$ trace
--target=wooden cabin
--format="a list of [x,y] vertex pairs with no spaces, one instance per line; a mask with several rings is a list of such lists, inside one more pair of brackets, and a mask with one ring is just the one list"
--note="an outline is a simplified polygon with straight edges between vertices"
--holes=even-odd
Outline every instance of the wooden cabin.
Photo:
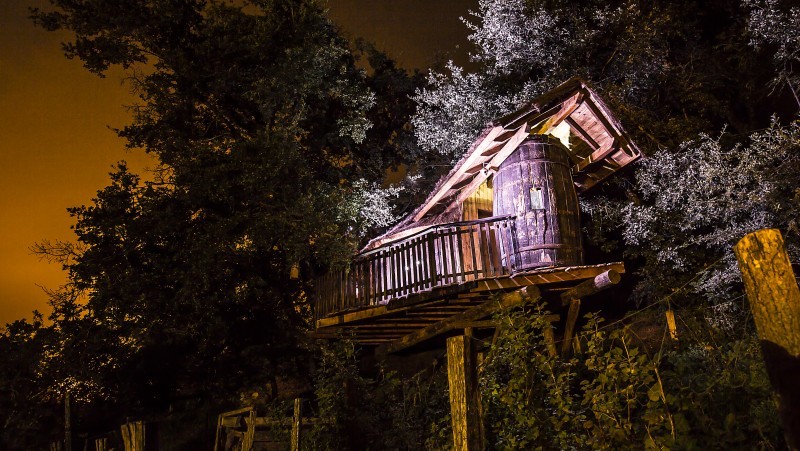
[[348,270],[329,273],[317,282],[315,311],[317,335],[330,336],[343,329],[353,332],[358,342],[370,345],[390,345],[415,330],[464,311],[486,300],[490,294],[535,285],[546,295],[559,292],[609,271],[624,273],[623,263],[584,266],[578,196],[641,156],[639,150],[597,94],[580,79],[572,79],[515,111],[488,124],[466,153],[447,175],[443,176],[424,202],[385,234],[372,240],[353,260]]
[[[573,79],[486,126],[460,161],[439,182],[420,206],[380,237],[374,239],[354,257],[347,270],[331,272],[317,281],[315,312],[317,338],[334,338],[344,331],[364,346],[376,346],[379,354],[401,353],[446,336],[455,449],[480,449],[472,432],[479,429],[468,405],[476,397],[474,361],[470,335],[476,330],[493,328],[491,321],[485,321],[497,308],[523,305],[533,298],[543,297],[555,311],[567,310],[561,330],[563,353],[569,352],[582,298],[617,283],[625,270],[622,262],[588,265],[584,263],[578,196],[640,157],[641,153],[597,94],[580,79]],[[550,354],[556,356],[555,340],[551,337]]]

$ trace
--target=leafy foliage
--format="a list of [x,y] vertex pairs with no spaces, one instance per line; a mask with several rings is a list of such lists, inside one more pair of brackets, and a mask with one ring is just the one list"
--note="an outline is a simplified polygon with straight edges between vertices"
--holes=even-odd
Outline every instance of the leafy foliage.
[[751,337],[730,341],[719,347],[712,345],[715,333],[695,335],[676,347],[660,347],[656,353],[638,345],[633,329],[622,328],[608,329],[596,315],[588,315],[579,336],[583,352],[565,359],[548,357],[543,331],[551,326],[540,306],[533,314],[520,311],[500,313],[501,334],[487,356],[481,380],[484,404],[487,413],[488,445],[493,449],[777,449],[782,441],[774,409],[767,408],[773,401],[756,340]]
[[794,6],[782,7],[781,2],[777,0],[745,0],[743,4],[750,8],[750,14],[748,25],[751,35],[750,44],[756,47],[767,46],[776,48],[773,59],[778,73],[773,80],[773,86],[785,85],[791,90],[798,105],[800,108],[800,99],[797,94],[797,88],[800,84],[800,78],[797,74],[797,66],[800,61],[800,7]]
[[[398,191],[379,187],[387,169],[400,165],[414,148],[408,131],[402,131],[415,82],[385,56],[363,45],[356,54],[314,0],[202,1],[145,0],[96,2],[54,0],[50,11],[32,10],[33,21],[47,30],[70,30],[75,38],[63,45],[67,57],[80,59],[88,70],[102,76],[112,65],[126,68],[140,103],[133,106],[134,122],[118,131],[131,148],[142,147],[158,161],[152,177],[143,180],[121,163],[113,170],[110,183],[87,205],[70,209],[77,243],[41,242],[33,250],[61,264],[69,273],[67,285],[51,293],[54,338],[39,356],[55,397],[69,391],[78,402],[106,406],[109,417],[157,414],[182,404],[183,399],[233,403],[241,387],[266,386],[267,397],[278,397],[276,379],[307,375],[311,350],[306,334],[310,313],[309,296],[315,275],[352,254],[367,229],[384,226],[394,217],[387,200]],[[371,67],[369,74],[356,65],[358,55],[366,56]]]
[[312,449],[329,450],[342,449],[433,450],[446,448],[451,442],[450,411],[447,395],[447,377],[443,367],[436,366],[407,378],[401,378],[396,372],[381,369],[378,378],[372,379],[362,376],[357,367],[357,352],[352,342],[346,339],[322,348],[320,364],[315,377],[315,394],[318,404],[319,416],[333,419],[333,423],[316,426],[308,440],[308,446]]
[[656,271],[639,284],[636,296],[640,299],[651,299],[659,293],[672,292],[689,284],[684,291],[702,294],[704,299],[717,303],[736,296],[741,290],[739,272],[732,249],[737,240],[749,232],[763,228],[779,228],[785,231],[790,252],[796,259],[798,234],[798,171],[800,167],[800,124],[794,122],[784,127],[774,121],[768,129],[751,134],[748,144],[725,144],[726,136],[713,137],[703,134],[696,140],[683,143],[677,152],[659,151],[639,165],[637,173],[637,190],[643,195],[641,204],[628,204],[624,209],[625,239],[629,253],[647,259],[646,271]]

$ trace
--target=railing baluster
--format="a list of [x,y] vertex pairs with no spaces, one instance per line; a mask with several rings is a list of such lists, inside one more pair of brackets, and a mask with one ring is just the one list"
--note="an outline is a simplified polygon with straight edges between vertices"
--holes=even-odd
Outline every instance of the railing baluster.
[[475,225],[468,225],[468,233],[469,247],[471,256],[473,273],[473,280],[477,280],[479,272],[478,269],[478,264],[476,248],[476,237],[478,237],[479,232],[479,228]]

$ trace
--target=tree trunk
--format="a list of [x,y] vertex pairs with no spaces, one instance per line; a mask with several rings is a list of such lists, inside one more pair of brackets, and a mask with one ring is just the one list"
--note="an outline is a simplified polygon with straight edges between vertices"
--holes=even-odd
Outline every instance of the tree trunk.
[[771,382],[779,398],[779,413],[789,447],[795,450],[800,449],[800,385],[797,380],[800,373],[800,292],[780,232],[774,229],[764,229],[747,235],[740,240],[734,248],[761,345],[767,371]]

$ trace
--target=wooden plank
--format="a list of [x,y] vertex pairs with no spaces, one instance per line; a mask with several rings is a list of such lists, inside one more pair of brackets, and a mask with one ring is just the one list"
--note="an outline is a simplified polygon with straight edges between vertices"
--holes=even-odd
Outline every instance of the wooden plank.
[[[362,310],[340,314],[335,316],[319,319],[316,325],[317,329],[336,326],[340,326],[352,323],[360,322],[373,319],[379,317],[389,315],[394,315],[405,311],[415,306],[413,304],[405,306],[399,306],[390,310],[387,305],[381,305],[373,307],[369,307]],[[433,300],[428,300],[432,304],[442,304],[446,302],[446,299],[437,299]]]
[[476,292],[511,289],[518,287],[533,285],[541,285],[579,280],[593,278],[606,271],[611,269],[621,274],[625,273],[624,264],[619,262],[600,265],[571,267],[551,268],[529,272],[516,274],[512,276],[504,276],[481,280],[472,291]]
[[758,335],[769,378],[778,399],[778,411],[789,449],[800,450],[800,385],[796,382],[800,371],[800,291],[780,231],[776,229],[763,229],[744,236],[734,247],[735,252]]
[[571,128],[578,136],[582,140],[594,151],[600,147],[598,143],[587,133],[579,123],[570,117],[566,117],[565,120]]
[[464,283],[445,286],[435,288],[429,291],[414,294],[405,298],[395,299],[387,304],[389,310],[393,310],[433,300],[454,296],[460,293],[469,291],[475,288],[477,284],[476,280]]
[[541,124],[537,125],[535,132],[537,134],[545,134],[560,124],[562,121],[568,117],[580,106],[583,99],[583,92],[578,91],[562,103],[560,110]]
[[528,287],[505,295],[498,301],[489,301],[469,309],[464,312],[438,322],[400,338],[386,347],[385,353],[393,353],[406,349],[443,333],[453,330],[456,324],[473,321],[486,317],[498,310],[517,307],[539,298],[540,294],[538,289],[534,287]]
[[577,173],[582,171],[591,165],[602,161],[612,153],[619,149],[616,139],[613,142],[605,147],[598,149],[581,161],[572,167],[573,173]]
[[463,335],[447,338],[447,358],[449,393],[454,446],[454,451],[478,451],[483,449],[483,437],[481,436],[480,397],[478,385],[476,354],[473,338]]

